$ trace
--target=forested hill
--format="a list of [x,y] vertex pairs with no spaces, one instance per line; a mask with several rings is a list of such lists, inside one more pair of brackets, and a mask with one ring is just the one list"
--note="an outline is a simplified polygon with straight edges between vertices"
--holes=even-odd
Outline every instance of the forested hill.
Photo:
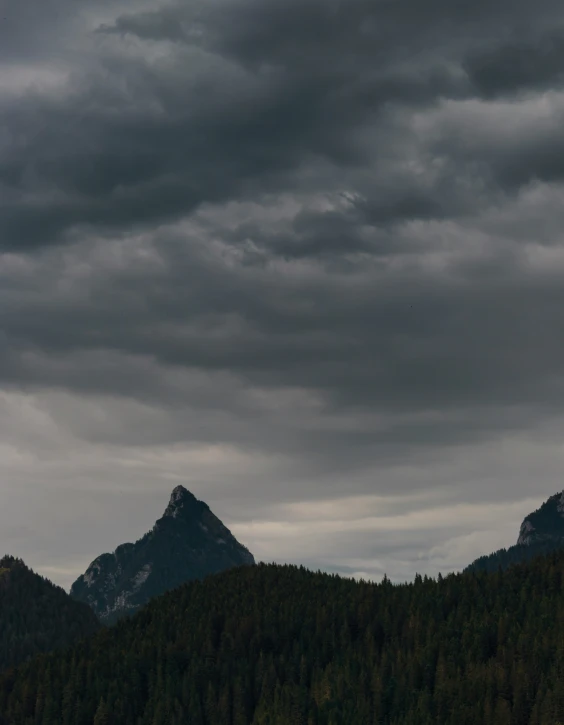
[[467,570],[498,571],[499,567],[503,570],[516,563],[530,560],[553,551],[564,549],[564,492],[560,492],[551,496],[536,510],[526,516],[522,522],[516,544],[512,546],[478,558],[467,567]]
[[536,558],[558,550],[562,551],[564,544],[563,540],[555,540],[553,541],[546,541],[536,542],[532,544],[517,544],[508,548],[503,548],[488,555],[485,555],[475,560],[467,567],[465,571],[483,571],[494,572],[500,569],[504,570],[515,564],[533,560]]
[[564,553],[558,552],[529,564],[516,565],[504,573],[466,573],[433,580],[419,577],[410,585],[368,584],[287,566],[262,565],[235,569],[182,587],[157,599],[134,616],[63,653],[44,656],[0,677],[0,725],[280,725],[436,725],[551,725],[564,720]]
[[22,560],[10,556],[0,557],[0,669],[20,663],[33,655],[67,645],[82,637],[92,634],[100,628],[100,624],[89,606],[73,601],[64,590],[30,570]]

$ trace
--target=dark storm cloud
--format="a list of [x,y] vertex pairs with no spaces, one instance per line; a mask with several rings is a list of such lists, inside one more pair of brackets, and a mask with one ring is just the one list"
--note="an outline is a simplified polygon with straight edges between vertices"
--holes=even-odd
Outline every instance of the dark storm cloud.
[[[231,470],[230,454],[217,452],[249,516],[278,501],[376,492],[405,494],[454,480],[452,470],[434,477],[441,459],[466,446],[474,452],[561,419],[564,402],[564,284],[563,93],[561,69],[564,8],[558,2],[420,0],[327,2],[319,0],[157,3],[68,3],[58,0],[27,13],[25,3],[14,3],[0,32],[0,372],[10,414],[22,418],[9,439],[10,480],[38,475],[21,451],[76,450],[87,459],[84,487],[94,487],[88,455],[122,456],[121,480],[132,486],[145,449],[163,446],[172,458],[177,445],[204,451],[207,445],[237,449],[245,462]],[[474,486],[472,472],[450,484],[454,496],[511,498],[510,486],[495,492],[482,480]],[[425,476],[394,478],[390,471],[398,462],[427,467]],[[247,457],[277,461],[274,472],[248,474]],[[411,545],[389,544],[400,557],[414,557],[420,538]],[[109,463],[96,474],[109,481],[115,470]],[[526,495],[525,472],[511,490]],[[358,565],[342,559],[339,571],[355,571]],[[156,467],[156,475],[186,475]]]
[[[0,214],[0,242],[5,249],[25,250],[67,240],[71,229],[93,226],[116,230],[180,217],[204,202],[253,197],[267,190],[296,189],[304,183],[312,159],[324,159],[335,184],[345,169],[369,169],[394,178],[407,155],[427,152],[415,137],[407,150],[390,109],[399,106],[425,106],[444,98],[468,98],[498,71],[508,74],[503,48],[489,62],[487,74],[474,56],[482,46],[497,41],[506,21],[518,26],[531,19],[535,28],[558,22],[562,13],[554,3],[537,3],[533,20],[524,6],[501,2],[473,4],[472,13],[457,3],[434,2],[424,8],[414,3],[369,3],[358,1],[347,3],[196,3],[119,15],[114,23],[100,23],[83,62],[74,72],[69,90],[50,99],[34,93],[3,100],[4,137],[0,173],[4,201]],[[379,184],[368,201],[374,224],[457,215],[468,203],[448,191],[458,170],[446,166],[446,171],[422,190],[404,173],[397,188]],[[164,60],[146,60],[141,51],[103,41],[116,33],[118,37],[174,41]],[[540,178],[555,178],[560,173],[547,145],[532,141],[519,149],[518,156],[529,169],[529,160],[541,154]],[[493,173],[498,184],[519,186],[531,178],[525,168],[509,166]],[[487,159],[483,173],[484,183],[490,184]],[[59,15],[46,28],[56,31]],[[468,78],[463,70],[465,62],[471,69]],[[476,36],[478,25],[488,30]],[[44,51],[51,58],[53,47]]]
[[[268,268],[228,265],[209,251],[209,237],[198,242],[187,232],[157,241],[158,254],[140,262],[133,246],[116,267],[64,286],[74,266],[57,273],[61,257],[53,253],[48,285],[26,270],[28,290],[47,302],[41,310],[33,301],[18,301],[18,284],[2,295],[0,321],[8,341],[2,352],[4,382],[33,389],[50,387],[97,395],[123,396],[150,405],[153,411],[112,409],[94,427],[87,421],[85,434],[93,440],[141,445],[222,440],[253,450],[286,452],[343,471],[389,457],[401,458],[407,452],[487,438],[499,431],[519,430],[544,416],[558,414],[562,407],[564,348],[554,330],[561,328],[563,303],[560,279],[535,278],[510,255],[457,264],[446,274],[400,273],[366,267],[363,274],[316,271],[300,279]],[[294,401],[284,413],[277,412],[278,399],[263,407],[250,394],[254,385],[283,398],[289,388],[314,395],[321,409],[303,410]],[[37,270],[42,275],[50,268],[45,258]],[[89,265],[94,260],[77,255]]]
[[480,95],[490,98],[518,93],[552,88],[556,85],[561,86],[564,79],[563,65],[564,61],[564,36],[560,28],[557,32],[553,30],[536,37],[515,38],[504,45],[494,45],[489,49],[485,48],[469,55],[464,64],[465,69]]

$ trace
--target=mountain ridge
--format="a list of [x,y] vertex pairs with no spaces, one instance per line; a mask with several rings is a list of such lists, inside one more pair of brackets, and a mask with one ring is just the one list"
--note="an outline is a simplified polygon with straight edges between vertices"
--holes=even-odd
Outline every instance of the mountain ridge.
[[503,548],[474,560],[465,570],[473,570],[496,571],[499,567],[503,570],[516,563],[524,562],[539,556],[564,548],[564,491],[552,495],[535,510],[524,517],[520,527],[516,544],[507,548]]
[[90,605],[102,622],[111,624],[121,617],[135,612],[152,598],[193,579],[199,579],[235,566],[255,564],[254,558],[248,549],[238,542],[229,530],[212,512],[206,503],[198,499],[182,485],[173,488],[166,510],[150,530],[134,543],[123,543],[112,553],[104,553],[93,560],[86,572],[73,583],[70,592],[71,596]]

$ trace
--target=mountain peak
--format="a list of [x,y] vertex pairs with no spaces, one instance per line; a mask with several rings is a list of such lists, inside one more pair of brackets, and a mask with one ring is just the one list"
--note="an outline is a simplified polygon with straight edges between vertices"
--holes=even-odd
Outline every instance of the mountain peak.
[[166,510],[150,531],[135,543],[122,544],[112,553],[103,554],[93,561],[84,575],[78,578],[71,588],[71,596],[90,605],[102,620],[109,623],[126,614],[132,613],[152,598],[187,581],[204,577],[232,567],[255,564],[253,556],[243,545],[238,542],[228,529],[211,511],[206,503],[199,500],[180,484],[173,489]]
[[540,508],[525,517],[520,528],[519,536],[517,542],[518,545],[528,545],[544,541],[551,541],[564,538],[564,491],[551,496],[542,504]]
[[170,501],[172,503],[181,501],[185,499],[195,499],[195,496],[182,485],[177,485],[173,490],[171,494]]
[[202,509],[206,507],[204,503],[200,501],[187,489],[183,485],[178,485],[172,491],[168,505],[163,515],[163,518],[168,517],[177,518],[181,512],[196,514]]
[[478,558],[467,568],[473,570],[496,571],[500,568],[505,569],[516,563],[525,561],[550,552],[564,548],[564,490],[551,496],[536,510],[526,516],[521,524],[517,541],[515,545]]

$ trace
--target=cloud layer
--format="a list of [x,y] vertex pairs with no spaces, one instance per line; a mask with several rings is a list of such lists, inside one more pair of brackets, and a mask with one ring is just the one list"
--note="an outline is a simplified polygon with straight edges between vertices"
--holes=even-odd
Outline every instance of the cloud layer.
[[[381,0],[232,0],[120,3],[49,0],[32,12],[17,3],[0,18],[0,369],[2,424],[2,545],[66,582],[105,547],[142,534],[164,507],[171,482],[181,480],[214,507],[260,558],[293,559],[339,571],[398,577],[453,568],[494,547],[511,543],[526,508],[557,490],[564,400],[564,276],[563,7],[554,1],[520,2]],[[329,514],[332,505],[343,514],[337,523]]]

